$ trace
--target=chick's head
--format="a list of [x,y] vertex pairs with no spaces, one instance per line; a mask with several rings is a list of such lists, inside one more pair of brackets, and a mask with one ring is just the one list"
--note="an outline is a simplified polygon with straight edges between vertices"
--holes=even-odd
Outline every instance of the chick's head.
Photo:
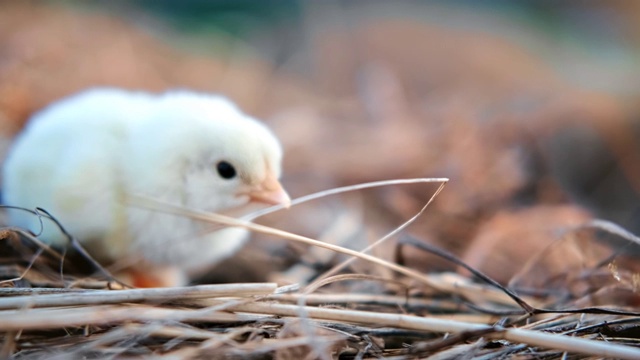
[[131,136],[144,139],[140,141],[132,141],[132,150],[129,155],[138,159],[131,164],[137,164],[129,172],[129,180],[135,184],[132,191],[145,193],[154,197],[178,202],[188,207],[206,211],[221,212],[242,209],[249,211],[261,206],[279,204],[288,205],[290,199],[278,180],[281,173],[282,149],[277,139],[264,125],[241,112],[230,101],[218,96],[180,92],[171,92],[164,95],[160,105],[156,107],[150,119]]

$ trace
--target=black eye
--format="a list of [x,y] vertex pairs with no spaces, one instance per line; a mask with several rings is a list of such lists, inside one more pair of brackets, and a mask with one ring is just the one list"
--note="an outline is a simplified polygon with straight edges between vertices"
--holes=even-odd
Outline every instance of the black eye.
[[221,161],[216,164],[217,171],[220,176],[225,179],[231,179],[235,177],[236,175],[236,169],[229,163],[225,161]]

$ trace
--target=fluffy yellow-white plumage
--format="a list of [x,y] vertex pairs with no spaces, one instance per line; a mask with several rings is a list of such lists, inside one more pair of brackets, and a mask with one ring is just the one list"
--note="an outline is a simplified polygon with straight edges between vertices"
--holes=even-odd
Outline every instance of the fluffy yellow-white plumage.
[[[174,215],[133,206],[124,200],[131,195],[151,198],[203,211],[242,215],[267,204],[288,204],[289,198],[279,182],[282,152],[279,142],[265,126],[244,114],[226,98],[180,90],[157,94],[110,89],[93,89],[54,103],[35,115],[13,145],[3,167],[3,194],[5,204],[30,208],[41,207],[50,212],[98,259],[105,262],[128,259],[127,272],[137,286],[168,286],[185,284],[191,276],[233,254],[247,238],[247,231],[239,228],[212,229],[211,225]],[[25,213],[11,212],[12,224],[38,231],[39,219]],[[66,238],[52,226],[47,226],[41,238],[55,245],[66,245]]]

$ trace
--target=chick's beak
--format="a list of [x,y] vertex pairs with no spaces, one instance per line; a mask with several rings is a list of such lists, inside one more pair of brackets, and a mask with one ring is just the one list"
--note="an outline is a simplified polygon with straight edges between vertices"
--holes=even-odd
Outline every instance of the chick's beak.
[[270,174],[261,183],[249,190],[248,195],[251,202],[258,202],[273,205],[282,205],[286,208],[289,208],[291,203],[291,199],[276,177]]

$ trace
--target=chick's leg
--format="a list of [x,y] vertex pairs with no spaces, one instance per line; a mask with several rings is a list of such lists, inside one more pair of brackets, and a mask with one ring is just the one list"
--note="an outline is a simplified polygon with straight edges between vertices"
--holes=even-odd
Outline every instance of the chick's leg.
[[188,279],[185,273],[178,268],[167,266],[140,266],[124,270],[116,275],[119,280],[125,283],[133,286],[139,288],[168,287],[184,286],[188,283]]

